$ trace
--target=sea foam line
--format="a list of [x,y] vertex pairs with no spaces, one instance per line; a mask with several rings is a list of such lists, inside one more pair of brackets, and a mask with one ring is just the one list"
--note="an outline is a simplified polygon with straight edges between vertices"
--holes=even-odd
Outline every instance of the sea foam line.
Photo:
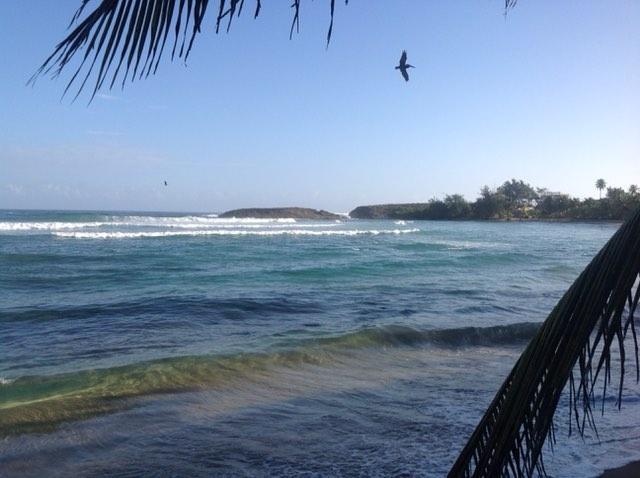
[[154,238],[180,236],[275,236],[285,235],[306,236],[346,236],[369,235],[392,234],[396,235],[416,232],[420,229],[367,230],[320,230],[322,231],[299,229],[250,231],[246,230],[221,230],[172,231],[151,231],[129,232],[53,232],[52,234],[58,237],[66,238],[85,239],[117,239],[140,238]]
[[274,223],[291,224],[297,222],[295,218],[222,218],[211,216],[192,216],[112,216],[113,219],[127,222],[131,221],[147,223],[173,224],[187,222],[205,224],[203,223],[218,224],[244,224],[242,223],[257,224]]
[[225,218],[194,216],[182,216],[178,217],[166,216],[108,216],[106,220],[86,222],[60,221],[48,221],[16,222],[10,221],[0,222],[0,231],[44,230],[89,228],[111,226],[139,226],[204,227],[208,226],[221,227],[228,227],[227,225],[243,227],[266,225],[287,225],[296,223],[295,218]]
[[[248,229],[269,228],[279,228],[290,227],[291,223],[251,223],[247,222],[237,223],[176,222],[172,223],[162,222],[142,221],[121,221],[117,222],[32,222],[22,223],[0,222],[0,232],[44,231],[87,229],[110,227],[151,227],[177,229],[227,228],[244,228]],[[296,224],[296,227],[305,228],[336,227],[342,223],[328,223]]]
[[0,231],[17,231],[40,230],[71,229],[94,227],[100,227],[112,225],[114,223],[108,222],[0,222]]

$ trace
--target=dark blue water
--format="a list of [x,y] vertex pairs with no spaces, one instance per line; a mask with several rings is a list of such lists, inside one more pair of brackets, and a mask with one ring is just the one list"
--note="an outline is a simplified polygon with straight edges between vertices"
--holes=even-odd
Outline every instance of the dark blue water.
[[[281,475],[443,475],[523,347],[575,277],[618,227],[610,224],[447,222],[236,220],[201,214],[98,213],[0,211],[0,378],[0,463],[9,475],[73,474]],[[638,447],[638,436],[627,425],[629,414],[638,413],[638,389],[627,390],[629,409],[605,415],[600,431],[608,425],[616,445],[602,445],[598,454],[573,437],[550,459],[557,476],[594,475],[610,464],[625,463]]]

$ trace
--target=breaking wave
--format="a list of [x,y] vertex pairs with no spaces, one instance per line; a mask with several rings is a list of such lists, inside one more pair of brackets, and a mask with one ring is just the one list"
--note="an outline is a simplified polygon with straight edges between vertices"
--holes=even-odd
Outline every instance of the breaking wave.
[[198,215],[180,216],[113,216],[114,219],[129,223],[141,224],[164,225],[188,223],[213,224],[266,224],[271,223],[288,224],[297,223],[296,219],[292,218],[220,218],[215,215],[197,216]]
[[116,225],[119,223],[107,222],[0,222],[0,231],[31,231],[68,229],[93,228]]
[[[5,221],[0,223],[0,231],[31,231],[77,229],[108,227],[146,227],[179,228],[220,227],[287,227],[287,225],[296,224],[297,220],[290,218],[271,219],[249,218],[222,218],[203,216],[182,216],[178,217],[166,216],[107,216],[102,220],[81,222],[77,221],[43,221],[23,222]],[[324,224],[318,223],[316,224],[300,224],[295,227],[320,227]]]
[[362,235],[401,234],[418,232],[419,229],[408,229],[378,230],[373,229],[369,230],[320,230],[298,229],[258,230],[230,229],[215,229],[193,230],[169,231],[147,231],[125,232],[118,231],[110,232],[52,232],[53,235],[64,238],[87,239],[120,239],[143,238],[155,238],[179,236],[279,236],[283,235],[304,236],[353,236]]

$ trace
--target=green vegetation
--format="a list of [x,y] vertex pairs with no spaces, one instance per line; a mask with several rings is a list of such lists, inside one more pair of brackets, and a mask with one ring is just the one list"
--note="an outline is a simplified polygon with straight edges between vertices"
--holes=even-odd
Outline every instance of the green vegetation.
[[[444,199],[433,199],[426,203],[396,204],[361,206],[349,213],[351,217],[365,219],[446,219],[450,220],[471,219],[533,220],[537,219],[562,220],[625,220],[640,204],[640,196],[637,185],[632,185],[626,190],[616,187],[608,187],[604,198],[597,199],[589,198],[581,200],[559,192],[552,192],[543,188],[535,188],[521,180],[511,179],[494,190],[485,185],[481,190],[479,197],[473,202],[469,202],[460,194],[447,195]],[[604,179],[599,179],[596,184],[598,189],[607,187]]]
[[600,200],[602,196],[602,192],[606,187],[607,185],[605,180],[601,178],[596,181],[595,185],[599,192],[599,196]]

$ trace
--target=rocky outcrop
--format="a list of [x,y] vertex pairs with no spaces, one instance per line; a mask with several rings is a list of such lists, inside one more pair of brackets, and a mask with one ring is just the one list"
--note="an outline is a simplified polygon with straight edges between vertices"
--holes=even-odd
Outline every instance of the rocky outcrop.
[[387,204],[379,205],[359,206],[349,213],[350,218],[365,219],[423,219],[429,208],[429,204],[425,203],[407,203],[405,204]]
[[268,219],[283,218],[303,219],[312,220],[336,220],[341,218],[341,216],[327,211],[308,208],[294,207],[284,207],[282,208],[252,208],[238,209],[227,211],[218,216],[222,218],[270,218]]

